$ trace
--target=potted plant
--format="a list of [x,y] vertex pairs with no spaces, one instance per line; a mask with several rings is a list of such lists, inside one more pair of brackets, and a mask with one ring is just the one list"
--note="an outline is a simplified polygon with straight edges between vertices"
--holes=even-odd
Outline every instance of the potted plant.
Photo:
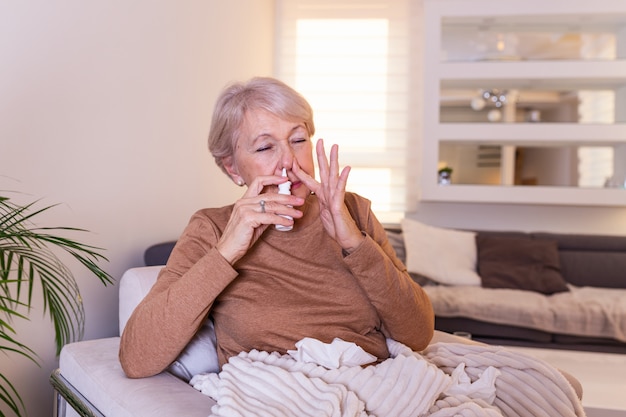
[[[36,354],[33,350],[19,341],[12,324],[15,319],[28,319],[29,310],[33,304],[33,289],[38,282],[42,290],[44,314],[49,314],[54,327],[57,356],[64,344],[82,338],[84,326],[84,310],[78,285],[69,267],[60,259],[59,255],[69,254],[68,259],[77,261],[93,274],[105,285],[113,283],[112,277],[97,265],[97,261],[107,261],[98,248],[61,236],[66,233],[83,232],[86,230],[68,227],[38,227],[35,222],[36,218],[54,206],[35,208],[36,202],[25,205],[14,204],[9,198],[0,195],[0,352],[19,354],[37,363]],[[19,417],[26,415],[26,408],[17,390],[0,369],[0,404],[4,404]]]
[[441,168],[438,171],[438,183],[441,184],[446,185],[451,183],[451,177],[453,170],[451,167],[446,166]]

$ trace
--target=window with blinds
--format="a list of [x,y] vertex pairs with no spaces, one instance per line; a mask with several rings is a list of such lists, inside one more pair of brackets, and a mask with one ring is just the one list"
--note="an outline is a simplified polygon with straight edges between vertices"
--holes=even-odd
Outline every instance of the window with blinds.
[[340,164],[353,167],[347,188],[371,200],[373,209],[380,221],[386,223],[397,223],[408,209],[407,202],[411,200],[406,171],[410,163],[407,147],[409,64],[408,0],[283,0],[277,2],[277,77],[294,87],[307,98],[314,110],[316,126],[316,138],[324,138],[328,149],[333,142],[339,145]]

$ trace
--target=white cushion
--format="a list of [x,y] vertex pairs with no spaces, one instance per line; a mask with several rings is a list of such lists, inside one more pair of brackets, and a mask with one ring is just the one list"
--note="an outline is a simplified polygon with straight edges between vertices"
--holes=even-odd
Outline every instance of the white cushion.
[[427,225],[415,220],[403,219],[402,228],[406,251],[406,265],[409,272],[420,274],[441,284],[472,286],[481,286],[481,280],[476,271],[477,252],[474,232],[463,231],[436,227]]
[[71,343],[63,348],[59,360],[61,375],[99,410],[106,417],[168,417],[173,416],[206,417],[215,403],[210,397],[203,395],[190,386],[167,372],[149,378],[133,379],[125,377],[118,359],[119,337],[108,338]]
[[208,319],[205,323],[195,335],[183,351],[173,363],[169,366],[168,371],[187,382],[195,375],[202,373],[215,373],[219,372],[219,363],[217,353],[216,337],[212,320]]
[[120,280],[119,287],[119,330],[121,336],[127,321],[134,310],[139,303],[147,294],[156,281],[159,273],[164,266],[152,266],[148,267],[142,267],[132,268],[126,271]]
[[[200,373],[219,372],[219,364],[217,356],[216,339],[212,320],[207,320],[177,359],[169,366],[168,371],[187,382],[193,376]],[[120,281],[119,300],[119,326],[121,335],[131,314],[138,304],[147,294],[156,281],[159,273],[164,266],[153,266],[149,267],[139,267],[130,269],[125,272]]]

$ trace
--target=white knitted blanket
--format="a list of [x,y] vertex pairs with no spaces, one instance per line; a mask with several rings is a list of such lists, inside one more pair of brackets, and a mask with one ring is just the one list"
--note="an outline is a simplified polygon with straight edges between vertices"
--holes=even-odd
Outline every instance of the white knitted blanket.
[[243,353],[231,358],[219,374],[197,374],[190,382],[196,389],[216,400],[217,404],[212,407],[210,416],[219,417],[233,416],[314,417],[398,417],[421,416],[444,417],[495,417],[500,416],[557,417],[584,417],[585,413],[575,391],[559,371],[541,360],[500,347],[451,343],[434,343],[421,353],[413,352],[402,344],[389,340],[388,344],[392,357],[379,364],[367,366],[344,366],[334,369],[295,360],[291,356],[258,351]]

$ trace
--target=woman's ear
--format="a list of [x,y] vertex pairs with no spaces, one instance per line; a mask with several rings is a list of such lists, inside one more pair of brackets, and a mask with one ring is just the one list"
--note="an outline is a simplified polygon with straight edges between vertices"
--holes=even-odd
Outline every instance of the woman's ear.
[[235,184],[241,186],[245,185],[245,181],[239,174],[236,166],[234,162],[233,156],[223,157],[222,161],[224,168]]

